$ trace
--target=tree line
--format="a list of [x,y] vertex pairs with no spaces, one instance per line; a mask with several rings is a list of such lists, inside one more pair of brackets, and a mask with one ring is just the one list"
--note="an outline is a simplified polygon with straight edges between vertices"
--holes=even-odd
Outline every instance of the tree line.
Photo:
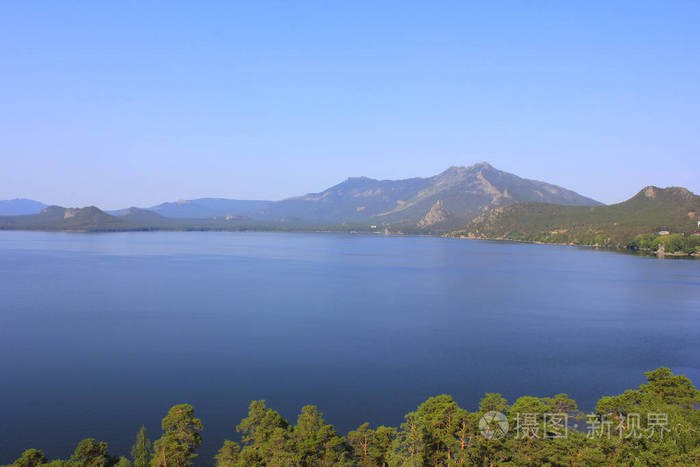
[[637,235],[631,241],[626,244],[627,248],[633,250],[644,250],[656,252],[662,245],[666,252],[675,253],[684,253],[689,255],[700,252],[700,235],[696,234],[682,234],[676,233],[667,235],[643,234]]
[[[367,422],[342,437],[315,406],[304,406],[293,425],[261,400],[250,402],[248,415],[235,428],[240,435],[239,442],[226,440],[211,462],[201,462],[196,452],[202,441],[203,424],[190,404],[175,405],[162,420],[162,436],[151,444],[143,426],[139,431],[129,457],[112,455],[105,441],[86,439],[80,441],[70,459],[49,461],[39,449],[27,449],[11,466],[16,467],[48,466],[53,467],[181,467],[196,464],[224,467],[259,466],[412,466],[530,466],[673,465],[681,466],[700,465],[700,393],[686,376],[673,374],[667,367],[645,373],[647,383],[619,395],[602,397],[598,402],[594,413],[586,415],[580,412],[575,401],[564,394],[548,397],[521,396],[511,404],[498,393],[487,393],[474,413],[463,409],[448,395],[431,397],[412,412],[406,414],[400,427],[371,427]],[[579,421],[586,429],[572,429],[572,421]]]

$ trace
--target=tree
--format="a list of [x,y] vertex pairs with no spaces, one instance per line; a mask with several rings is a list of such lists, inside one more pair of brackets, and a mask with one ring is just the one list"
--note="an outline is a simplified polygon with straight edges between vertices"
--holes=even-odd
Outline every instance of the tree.
[[201,433],[203,425],[200,419],[194,417],[194,408],[188,404],[180,404],[172,407],[162,421],[163,436],[154,443],[154,453],[151,465],[155,467],[179,467],[190,465],[196,456],[195,449],[201,445]]
[[292,444],[292,433],[288,422],[277,412],[271,409],[267,408],[264,399],[250,402],[248,414],[235,429],[243,434],[242,441],[244,445],[240,453],[241,462],[245,465],[271,465],[297,462]]
[[684,375],[674,375],[669,368],[662,367],[652,371],[644,373],[647,378],[648,384],[640,386],[640,392],[645,393],[650,392],[656,394],[665,402],[671,404],[675,404],[687,409],[693,408],[695,404],[700,404],[700,392],[695,388],[690,380]]
[[13,463],[13,467],[33,467],[41,464],[45,464],[47,461],[42,451],[35,449],[29,449],[24,451],[20,458],[19,458]]
[[301,457],[302,465],[311,466],[322,465],[334,465],[342,460],[346,452],[345,440],[337,434],[335,429],[332,425],[326,424],[322,413],[314,406],[308,405],[303,407],[294,429],[294,439],[297,450]]
[[116,464],[117,460],[109,454],[107,443],[102,441],[99,442],[92,438],[88,438],[83,440],[79,443],[70,459],[71,463],[76,463],[83,467],[106,467]]
[[381,426],[374,430],[370,428],[368,423],[364,423],[355,430],[348,433],[347,440],[355,461],[353,465],[366,466],[386,466],[388,462],[388,457],[391,446],[397,435],[397,430],[392,427]]
[[364,423],[355,430],[348,433],[347,440],[359,465],[364,466],[368,466],[373,465],[371,454],[375,433],[376,432],[369,427],[369,423]]
[[396,438],[397,434],[397,430],[393,427],[380,426],[375,430],[370,451],[370,455],[375,464],[379,466],[385,467],[388,462],[389,453],[392,444]]
[[235,442],[229,440],[225,440],[223,445],[215,457],[216,467],[233,467],[238,465],[239,458],[241,449],[239,444]]
[[116,464],[115,463],[116,467],[132,467],[132,463],[125,457],[121,456],[123,457],[120,457]]
[[467,412],[459,407],[451,396],[443,394],[428,399],[417,408],[416,415],[424,435],[424,450],[423,457],[424,461],[432,465],[445,464],[453,460],[454,454],[460,447],[457,437],[457,432],[467,418]]
[[425,441],[425,435],[421,421],[415,412],[411,412],[404,416],[405,422],[401,425],[401,429],[397,434],[389,453],[389,464],[399,466],[408,466],[415,467],[423,465],[423,453]]
[[619,418],[625,418],[629,413],[634,412],[641,402],[642,395],[638,390],[626,390],[623,394],[616,396],[605,396],[600,399],[596,406],[596,413],[602,416],[615,416]]
[[479,411],[483,414],[492,411],[498,412],[505,413],[508,405],[506,400],[501,394],[495,393],[486,393],[480,402]]
[[556,395],[552,398],[546,397],[541,400],[547,405],[549,413],[561,414],[571,418],[582,418],[582,414],[578,409],[577,403],[566,394],[562,393]]
[[131,455],[133,459],[133,463],[134,467],[148,467],[153,454],[151,442],[147,437],[145,426],[142,426],[138,432],[136,437],[136,441],[131,450]]

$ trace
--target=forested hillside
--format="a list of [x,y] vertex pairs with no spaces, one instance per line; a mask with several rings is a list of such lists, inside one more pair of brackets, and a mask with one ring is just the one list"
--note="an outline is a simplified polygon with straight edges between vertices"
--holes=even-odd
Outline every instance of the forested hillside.
[[636,249],[643,248],[655,249],[664,243],[666,252],[683,251],[691,254],[700,244],[700,236],[691,234],[697,229],[698,215],[700,211],[700,197],[683,188],[675,187],[663,189],[651,186],[645,188],[629,200],[614,205],[589,207],[536,203],[519,203],[494,209],[469,222],[464,229],[454,232],[454,236],[462,236],[553,243],[562,243]]

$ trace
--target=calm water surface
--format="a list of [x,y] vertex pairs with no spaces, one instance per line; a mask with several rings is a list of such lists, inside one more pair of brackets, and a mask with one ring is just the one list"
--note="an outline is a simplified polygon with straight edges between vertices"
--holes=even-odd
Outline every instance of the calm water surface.
[[600,395],[614,394],[643,383],[643,372],[664,364],[700,383],[700,261],[671,261],[574,248],[447,239],[326,234],[244,233],[147,233],[83,234],[0,232],[0,463],[10,462],[28,447],[42,448],[49,457],[67,457],[81,438],[92,437],[108,441],[113,452],[126,455],[139,426],[145,424],[152,439],[159,436],[161,419],[171,404],[191,402],[204,423],[202,460],[207,462],[225,438],[237,439],[234,428],[245,415],[250,399],[264,399],[292,422],[301,406],[315,403],[343,433],[363,423],[399,425],[403,415],[431,395],[449,393],[466,409],[475,410],[484,392],[502,392],[509,400],[521,395],[571,394],[583,409],[591,410]]

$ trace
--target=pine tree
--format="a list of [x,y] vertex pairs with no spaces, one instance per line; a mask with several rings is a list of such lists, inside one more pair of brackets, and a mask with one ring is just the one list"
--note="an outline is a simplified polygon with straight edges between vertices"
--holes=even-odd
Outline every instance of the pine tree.
[[267,408],[264,400],[252,401],[249,406],[248,417],[244,418],[235,429],[243,434],[242,439],[244,446],[240,454],[240,458],[243,465],[291,465],[298,464],[298,457],[293,447],[292,434],[289,424],[279,413],[271,409]]
[[233,467],[237,465],[239,458],[241,449],[239,444],[235,442],[229,440],[225,440],[223,445],[215,457],[216,467]]
[[303,407],[294,430],[295,445],[302,459],[302,465],[313,466],[338,465],[345,457],[347,449],[344,438],[338,435],[334,427],[326,423],[321,412],[314,406],[308,405]]
[[38,465],[45,464],[47,461],[42,451],[35,449],[26,449],[23,453],[20,458],[15,461],[12,465],[12,467],[33,467]]
[[82,467],[106,467],[114,465],[117,460],[108,453],[108,446],[106,442],[100,441],[99,442],[92,438],[88,438],[81,441],[76,448],[70,460],[72,463],[80,465]]
[[133,459],[133,467],[147,467],[150,465],[150,461],[152,457],[152,448],[151,441],[147,438],[145,426],[142,426],[136,437],[136,441],[131,450],[131,455]]
[[180,404],[172,407],[162,421],[163,436],[154,443],[154,453],[151,463],[152,467],[183,467],[191,464],[196,455],[195,451],[201,444],[201,437],[200,432],[204,428],[200,419],[194,417],[194,408],[188,404]]

